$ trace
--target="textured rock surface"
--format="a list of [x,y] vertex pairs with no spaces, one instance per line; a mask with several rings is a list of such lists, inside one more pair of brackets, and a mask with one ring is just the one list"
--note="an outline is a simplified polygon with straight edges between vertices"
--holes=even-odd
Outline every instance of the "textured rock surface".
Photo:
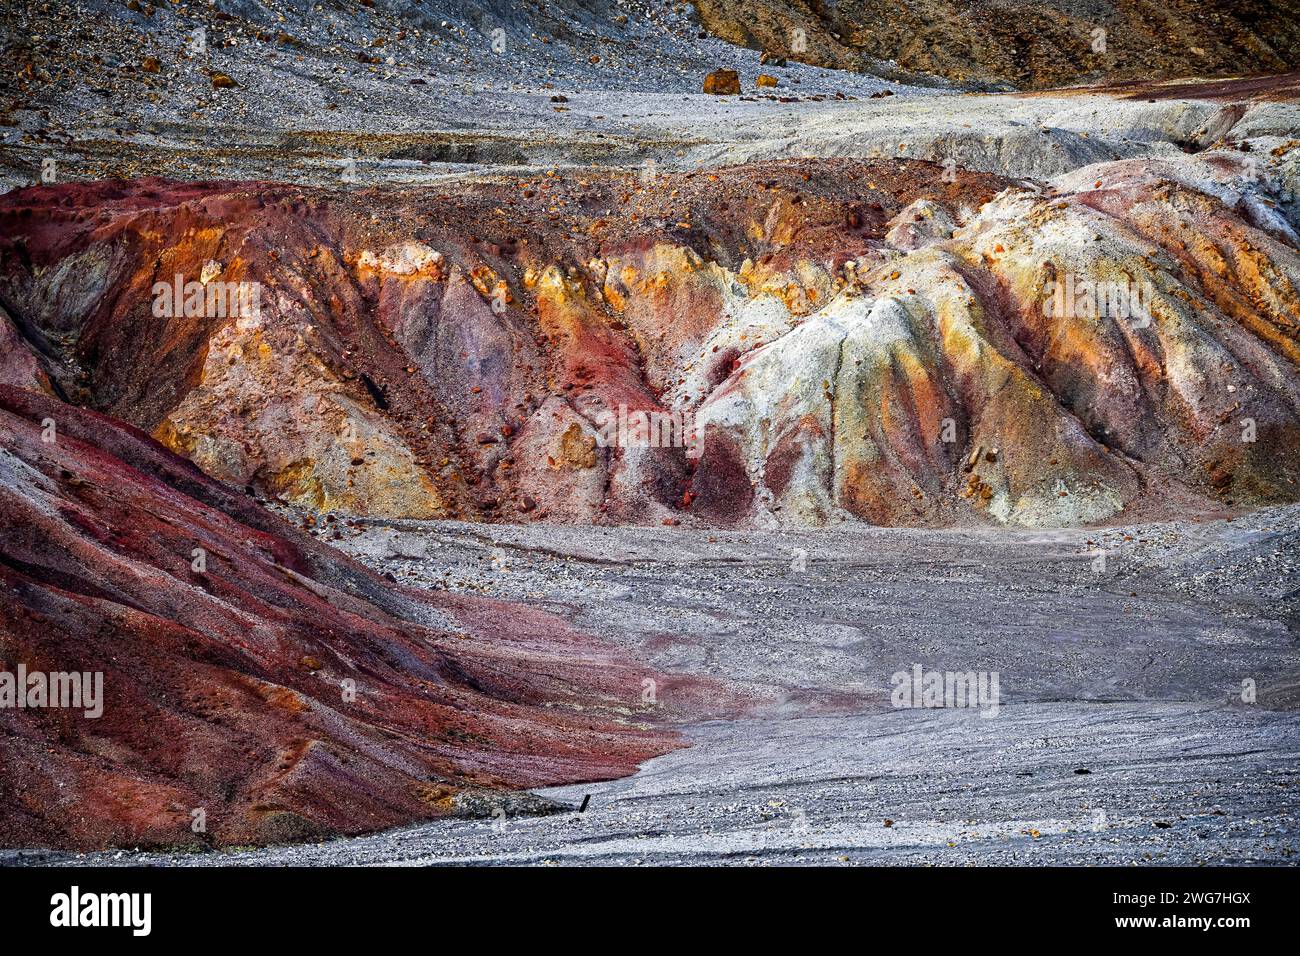
[[706,30],[726,40],[817,65],[848,69],[876,69],[889,62],[907,72],[931,74],[965,83],[994,83],[1032,89],[1066,85],[1094,78],[1138,79],[1282,72],[1300,66],[1300,11],[1292,0],[1173,0],[1155,5],[1147,0],[974,0],[844,0],[831,4],[793,0],[700,0],[694,5]]
[[[683,715],[727,705],[724,697],[695,680],[674,680],[637,666],[547,614],[499,601],[401,588],[295,530],[127,426],[3,385],[0,396],[0,653],[4,670],[102,672],[102,717],[64,709],[0,710],[0,845],[74,847],[264,843],[366,831],[456,812],[472,794],[627,774],[642,760],[680,745],[662,722]],[[643,680],[657,680],[657,704],[642,704]],[[196,808],[206,812],[206,833],[190,830]],[[56,441],[42,441],[45,420],[54,420]],[[204,549],[205,568],[194,570],[194,548]],[[354,700],[345,695],[344,681],[355,681]]]
[[[314,509],[396,517],[727,525],[818,524],[845,518],[922,525],[988,521],[1050,526],[1293,501],[1300,473],[1297,286],[1300,270],[1292,200],[1299,152],[1294,141],[1258,136],[1249,151],[1099,163],[1033,188],[922,161],[789,161],[664,176],[543,176],[424,189],[341,193],[267,185],[104,184],[15,191],[0,201],[0,296],[61,394],[145,428],[223,481]],[[155,318],[150,289],[176,276],[261,284],[260,318]],[[682,431],[663,440],[635,429],[599,435],[601,425],[639,411],[674,416]],[[1074,297],[1074,289],[1121,287],[1148,311],[1140,315]]]
[[740,91],[739,75],[736,71],[721,69],[710,73],[704,78],[703,92],[712,95],[738,95]]

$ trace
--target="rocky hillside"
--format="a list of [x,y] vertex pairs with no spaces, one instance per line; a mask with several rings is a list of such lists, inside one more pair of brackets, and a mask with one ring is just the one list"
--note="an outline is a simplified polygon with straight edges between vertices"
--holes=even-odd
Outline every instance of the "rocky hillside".
[[878,71],[887,63],[908,74],[928,74],[965,84],[1041,89],[1095,81],[1281,73],[1300,67],[1300,5],[1293,0],[1098,0],[907,0],[844,0],[834,3],[782,0],[696,0],[694,6],[705,29],[724,40],[764,51],[774,57],[847,70]]
[[[1300,242],[1277,197],[1294,188],[1296,145],[1283,143],[1261,157],[1234,150],[1093,165],[1034,188],[920,161],[784,161],[656,177],[572,174],[349,193],[262,184],[104,184],[19,190],[0,200],[0,297],[11,325],[10,381],[46,383],[56,394],[139,425],[225,483],[314,510],[393,517],[764,526],[862,519],[879,524],[1079,524],[1152,514],[1211,512],[1297,498],[1300,416]],[[160,316],[158,287],[254,284],[262,291],[254,319],[204,310]]]
[[[51,708],[0,710],[0,846],[239,845],[358,833],[434,816],[545,806],[505,790],[616,777],[681,744],[671,721],[737,709],[724,689],[639,666],[550,614],[374,575],[325,543],[362,537],[375,518],[539,524],[515,531],[547,538],[564,522],[605,548],[590,524],[779,529],[837,524],[1051,527],[1223,516],[1300,497],[1300,82],[1296,75],[1159,85],[1153,77],[1294,70],[1300,18],[1285,4],[1054,0],[1027,3],[573,0],[558,3],[228,0],[191,4],[87,0],[76,7],[24,1],[0,11],[0,366],[0,671],[83,671],[103,675],[102,716]],[[1109,83],[1055,94],[966,93],[963,87]],[[406,580],[440,588],[449,569],[423,552]],[[713,69],[727,68],[727,96],[702,92]],[[671,644],[680,619],[666,615],[653,638]]]
[[[277,842],[368,831],[424,818],[513,806],[502,790],[625,775],[644,759],[680,745],[662,719],[697,711],[706,690],[698,681],[668,678],[631,663],[549,615],[503,602],[398,587],[289,526],[126,425],[3,385],[0,389],[0,671],[101,673],[97,716],[80,709],[5,709],[0,715],[0,847],[206,846]],[[644,703],[646,680],[655,680],[654,703]]]

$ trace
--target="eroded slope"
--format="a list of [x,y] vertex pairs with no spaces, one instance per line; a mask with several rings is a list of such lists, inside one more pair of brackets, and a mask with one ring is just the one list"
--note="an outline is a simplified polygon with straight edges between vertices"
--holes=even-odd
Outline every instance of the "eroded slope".
[[875,69],[889,61],[908,72],[930,74],[965,83],[988,83],[1038,89],[1100,79],[1141,79],[1285,72],[1300,63],[1300,10],[1292,0],[1252,0],[1230,3],[1219,0],[1171,0],[1157,4],[1146,0],[919,0],[845,0],[831,4],[798,0],[764,0],[742,3],[731,0],[697,0],[695,7],[705,28],[722,39],[816,65],[854,70]]
[[[1294,499],[1300,466],[1297,325],[1298,238],[1282,200],[1295,181],[1295,144],[1280,142],[1266,153],[1223,149],[1179,159],[1106,162],[1032,188],[921,161],[787,161],[664,176],[543,176],[425,189],[336,192],[261,184],[101,184],[15,191],[0,204],[0,299],[53,389],[146,429],[220,479],[314,509],[399,517],[729,525],[814,524],[854,517],[881,524],[1000,522],[1053,526],[1184,509],[1197,513]],[[257,318],[155,316],[157,282],[256,282],[263,291]],[[638,411],[682,426],[665,439],[634,427]],[[12,376],[32,378],[31,358],[14,358]],[[1135,308],[1106,299],[1118,287]]]
[[[699,709],[704,692],[694,680],[667,678],[634,664],[551,616],[515,604],[401,588],[293,529],[127,426],[26,391],[0,385],[0,658],[4,671],[100,673],[99,716],[68,708],[3,709],[0,715],[0,845],[71,847],[266,843],[362,832],[466,810],[466,795],[621,775],[680,742],[660,721]],[[643,703],[646,680],[656,681],[657,701]]]

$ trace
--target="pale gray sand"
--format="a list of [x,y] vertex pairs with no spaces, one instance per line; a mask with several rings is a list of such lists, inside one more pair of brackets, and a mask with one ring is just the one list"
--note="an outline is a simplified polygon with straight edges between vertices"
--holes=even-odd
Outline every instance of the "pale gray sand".
[[[786,532],[685,532],[677,529],[509,527],[448,524],[371,527],[340,544],[403,580],[526,599],[564,615],[660,667],[724,678],[762,700],[752,718],[687,727],[693,746],[660,758],[626,780],[545,791],[545,795],[572,805],[593,794],[586,814],[442,822],[327,844],[223,854],[26,857],[90,862],[303,864],[576,863],[993,863],[1294,863],[1299,846],[1300,728],[1296,708],[1300,507],[1224,522],[1060,532],[928,531],[849,528]],[[960,708],[892,708],[890,675],[915,663],[928,669],[998,671],[1002,703],[995,717]],[[1255,681],[1255,703],[1241,700],[1244,680]]]

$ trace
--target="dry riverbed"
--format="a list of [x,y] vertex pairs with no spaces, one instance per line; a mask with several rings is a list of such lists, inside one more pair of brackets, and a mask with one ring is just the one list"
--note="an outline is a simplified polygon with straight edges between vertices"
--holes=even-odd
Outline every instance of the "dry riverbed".
[[[1300,509],[1290,507],[1222,522],[1043,532],[889,530],[860,527],[781,532],[398,523],[351,529],[335,543],[406,583],[512,597],[551,609],[624,646],[657,667],[722,678],[749,692],[756,704],[747,719],[688,727],[693,746],[652,761],[630,779],[544,791],[564,812],[451,820],[322,844],[212,854],[23,855],[27,861],[229,864],[708,863],[1059,864],[1288,864],[1296,861],[1300,734],[1296,713]],[[892,675],[918,664],[925,670],[997,673],[999,707],[898,708],[891,703]],[[1242,699],[1244,681],[1254,681],[1254,703]]]

